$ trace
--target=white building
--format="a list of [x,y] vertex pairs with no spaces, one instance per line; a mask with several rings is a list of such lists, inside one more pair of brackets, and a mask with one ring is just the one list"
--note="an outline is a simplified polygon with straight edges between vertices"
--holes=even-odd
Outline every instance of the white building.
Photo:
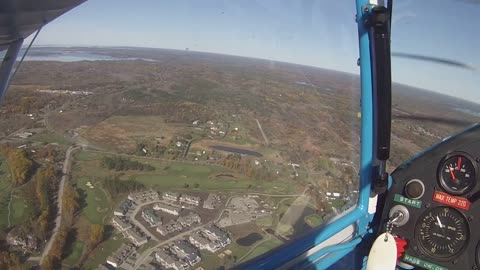
[[140,246],[147,243],[147,239],[146,237],[139,234],[139,233],[132,229],[128,229],[124,232],[124,236],[128,238],[134,245],[139,246]]
[[200,223],[201,221],[201,220],[200,216],[196,213],[191,212],[188,215],[180,217],[176,220],[184,227],[188,227],[195,223]]
[[166,204],[158,203],[153,206],[154,211],[155,210],[159,210],[172,215],[178,216],[181,209],[180,208],[168,205]]
[[160,249],[155,252],[155,257],[158,262],[164,267],[167,268],[171,268],[175,270],[185,270],[189,268],[189,267],[188,263],[180,261],[179,259],[169,254],[163,250],[161,249]]
[[202,250],[206,250],[211,252],[214,253],[221,249],[222,247],[218,242],[212,241],[202,236],[199,232],[195,232],[189,236],[189,242],[196,247]]
[[112,224],[115,228],[121,232],[122,232],[128,229],[132,228],[131,224],[129,223],[125,220],[117,216],[114,216],[112,219]]
[[164,200],[177,201],[179,197],[179,194],[174,192],[164,192],[162,195],[162,197]]
[[171,246],[173,251],[175,252],[177,256],[183,260],[185,260],[191,266],[193,266],[197,264],[201,261],[201,259],[196,248],[191,245],[186,241],[182,240],[177,240],[179,241],[175,241],[173,245]]
[[201,200],[201,198],[199,197],[192,196],[184,194],[183,193],[180,197],[180,202],[190,204],[196,206],[198,206]]

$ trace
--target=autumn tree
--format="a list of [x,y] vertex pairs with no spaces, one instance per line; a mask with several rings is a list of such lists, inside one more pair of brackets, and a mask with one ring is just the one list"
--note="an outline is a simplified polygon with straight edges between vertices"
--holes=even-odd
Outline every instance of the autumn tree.
[[19,257],[15,253],[11,253],[3,251],[0,254],[0,269],[17,270],[27,270],[28,268],[21,262]]
[[44,258],[44,259],[40,268],[40,270],[53,270],[54,268],[54,258],[52,256],[48,255]]
[[59,229],[57,233],[51,248],[48,255],[53,257],[56,260],[60,261],[62,258],[63,253],[64,249],[67,239],[68,233],[68,227],[62,224]]
[[100,224],[91,224],[89,228],[88,247],[91,251],[92,250],[99,244],[103,241],[104,237],[104,226]]
[[29,173],[30,173],[33,167],[33,162],[28,157],[26,153],[23,149],[13,149],[7,152],[7,161],[12,171],[13,183],[17,186],[24,184],[27,181]]
[[70,224],[73,222],[73,218],[74,216],[78,211],[80,207],[79,200],[80,197],[77,190],[76,189],[70,182],[66,182],[64,186],[63,194],[62,199],[62,215],[65,221]]

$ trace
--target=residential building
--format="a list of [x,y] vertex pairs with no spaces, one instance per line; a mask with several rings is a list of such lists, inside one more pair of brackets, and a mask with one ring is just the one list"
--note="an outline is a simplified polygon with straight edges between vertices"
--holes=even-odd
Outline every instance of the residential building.
[[132,255],[136,248],[133,245],[129,244],[122,244],[120,248],[114,252],[115,253],[108,257],[106,262],[110,265],[116,268],[118,268],[128,257]]
[[201,222],[201,218],[200,217],[197,213],[191,212],[188,215],[179,217],[177,220],[183,227],[188,227],[195,223],[199,223]]
[[162,197],[164,200],[177,201],[180,195],[178,193],[172,192],[164,192],[162,195]]
[[198,232],[195,232],[190,235],[188,241],[193,245],[198,248],[202,250],[207,250],[213,253],[214,253],[221,249],[222,247],[218,242],[209,240],[203,236]]
[[124,232],[124,236],[128,238],[134,244],[137,246],[140,246],[147,243],[147,237],[143,236],[139,233],[133,229],[128,229]]
[[121,232],[122,232],[128,229],[132,228],[132,225],[126,220],[120,217],[116,216],[115,215],[112,219],[112,224],[115,228]]
[[175,270],[185,270],[189,268],[189,267],[188,263],[184,262],[173,256],[167,253],[165,250],[160,249],[156,251],[155,256],[156,259],[163,267],[167,268],[171,268]]
[[128,195],[128,199],[132,200],[133,201],[138,204],[149,202],[157,201],[159,200],[159,196],[158,192],[152,189],[149,189],[149,190],[133,193],[132,193]]
[[114,215],[119,216],[125,216],[129,210],[133,207],[133,201],[129,200],[130,199],[126,199],[122,201],[114,211]]
[[184,194],[182,194],[179,199],[181,203],[186,203],[191,205],[198,206],[200,202],[201,198],[200,197],[192,196]]
[[151,227],[157,226],[157,225],[161,224],[161,219],[150,209],[145,209],[142,213],[141,215],[144,220],[149,223]]
[[179,241],[175,241],[171,247],[172,249],[179,258],[187,262],[191,266],[198,264],[201,260],[197,249],[184,240],[177,240]]
[[177,222],[172,220],[172,221],[169,222],[165,224],[159,225],[156,230],[158,232],[163,236],[164,236],[173,232],[182,230],[182,225]]
[[178,216],[180,212],[181,209],[180,208],[168,205],[166,204],[158,203],[153,206],[154,211],[155,210],[159,210],[169,214]]
[[208,225],[203,228],[201,232],[202,232],[204,236],[205,236],[212,241],[216,241],[217,242],[223,247],[227,246],[231,241],[227,233],[222,230],[214,225]]

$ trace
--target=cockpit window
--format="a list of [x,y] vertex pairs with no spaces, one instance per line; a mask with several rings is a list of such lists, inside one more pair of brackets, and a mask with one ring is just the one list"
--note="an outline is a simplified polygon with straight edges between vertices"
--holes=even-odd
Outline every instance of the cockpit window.
[[[393,9],[392,36],[392,72],[393,80],[392,121],[392,152],[390,163],[392,169],[422,150],[450,135],[454,134],[479,121],[480,113],[480,93],[479,89],[480,83],[479,69],[480,65],[480,59],[477,48],[480,44],[477,27],[478,21],[476,14],[480,9],[480,5],[474,1],[424,1],[420,2],[401,2]],[[454,14],[462,14],[463,20],[454,20]]]
[[[151,269],[155,266],[179,269],[225,269],[259,256],[320,226],[356,204],[359,186],[360,123],[361,119],[357,27],[353,18],[355,7],[353,1],[207,1],[152,1],[144,2],[91,0],[45,27],[19,69],[1,108],[0,123],[3,138],[0,150],[0,227],[12,257],[0,258],[13,261],[16,255],[24,265],[41,265],[43,269],[75,268],[100,270],[118,266],[127,269]],[[396,111],[414,114],[402,106],[415,106],[407,101],[394,106]],[[397,132],[394,142],[411,137]]]

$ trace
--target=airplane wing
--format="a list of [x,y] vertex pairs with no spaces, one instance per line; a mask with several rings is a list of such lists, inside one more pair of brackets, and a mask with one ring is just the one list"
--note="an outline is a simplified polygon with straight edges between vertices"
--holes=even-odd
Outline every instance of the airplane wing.
[[16,41],[27,37],[34,32],[71,9],[86,1],[87,0],[2,0],[0,3],[0,52],[6,50],[10,45]]

